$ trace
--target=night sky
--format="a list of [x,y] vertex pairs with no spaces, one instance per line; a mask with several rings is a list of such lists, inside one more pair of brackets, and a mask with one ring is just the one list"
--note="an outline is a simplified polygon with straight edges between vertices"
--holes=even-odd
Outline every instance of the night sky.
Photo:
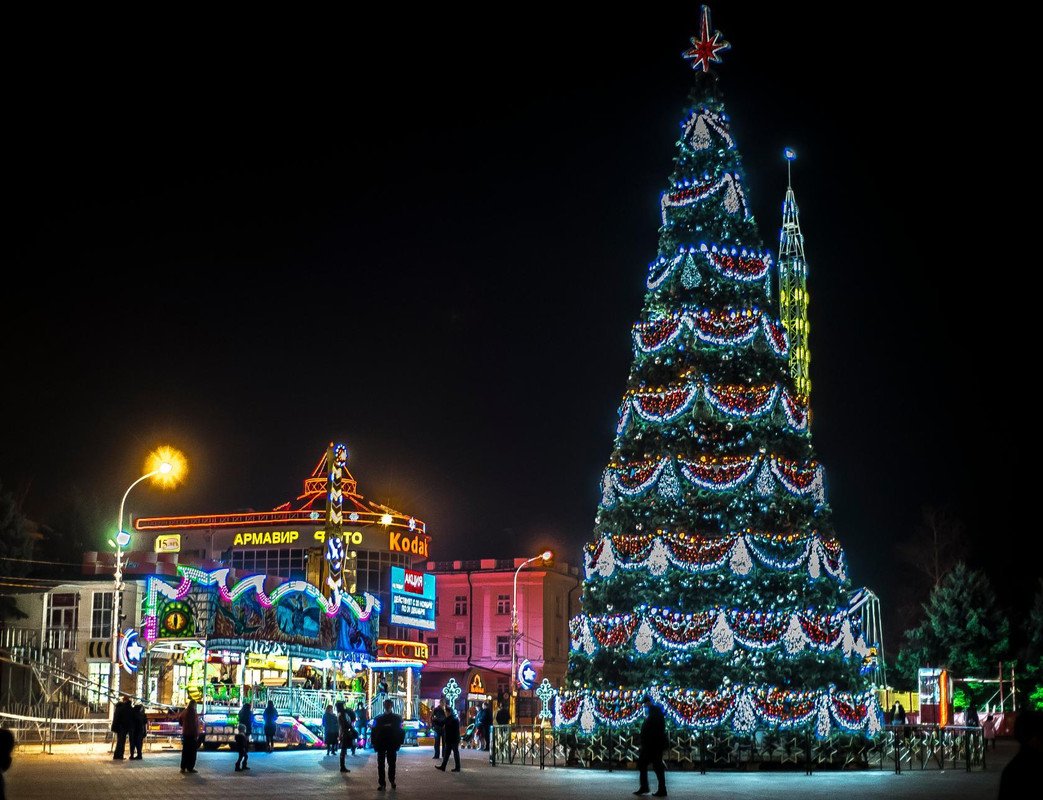
[[[5,124],[7,209],[0,342],[6,384],[0,395],[0,480],[33,518],[45,518],[71,484],[111,502],[113,514],[151,447],[171,442],[191,460],[189,481],[173,494],[139,486],[127,504],[134,515],[214,513],[269,508],[295,497],[329,440],[345,441],[362,494],[427,521],[435,559],[531,555],[550,542],[575,564],[589,538],[631,355],[630,328],[641,307],[647,264],[656,254],[660,193],[666,184],[692,72],[679,55],[697,28],[697,3],[653,2],[618,11],[594,3],[572,18],[555,6],[485,7],[476,18],[433,5],[420,12],[392,7],[369,18],[166,20],[123,35],[128,19],[26,25]],[[968,526],[972,565],[987,568],[1004,601],[1027,603],[1038,567],[997,545],[1025,524],[1002,466],[1020,447],[986,387],[997,374],[985,344],[1003,331],[1010,288],[999,280],[1014,233],[1008,224],[1010,171],[980,149],[989,142],[1010,153],[1017,126],[998,134],[984,73],[968,65],[959,33],[972,19],[824,18],[817,4],[718,4],[712,20],[733,47],[718,70],[764,244],[776,248],[785,181],[784,146],[798,150],[793,176],[810,267],[813,434],[853,583],[873,587],[888,605],[899,586],[893,546],[914,531],[923,504],[951,505]]]

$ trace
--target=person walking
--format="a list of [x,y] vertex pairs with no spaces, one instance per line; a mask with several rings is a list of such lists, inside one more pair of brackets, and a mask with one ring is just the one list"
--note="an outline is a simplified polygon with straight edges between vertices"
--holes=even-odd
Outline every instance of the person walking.
[[397,751],[404,742],[405,734],[401,717],[393,712],[393,702],[388,699],[383,702],[384,713],[374,718],[372,729],[372,736],[373,748],[377,754],[378,778],[378,790],[383,791],[386,787],[386,782],[390,780],[391,788],[395,790]]
[[237,758],[235,766],[235,771],[249,770],[248,761],[248,756],[250,744],[250,740],[247,734],[247,725],[240,723],[234,738],[234,746],[237,753]]
[[434,767],[444,773],[451,753],[454,758],[454,765],[453,772],[460,772],[460,758],[459,749],[461,736],[460,721],[456,714],[454,706],[448,705],[446,712],[446,717],[443,730],[443,754],[441,764]]
[[132,730],[133,722],[133,713],[132,706],[129,696],[123,695],[119,702],[115,704],[111,729],[116,735],[116,743],[113,755],[113,760],[123,760],[125,756],[126,741]]
[[264,732],[267,752],[272,753],[274,749],[274,741],[277,727],[278,711],[275,706],[273,701],[269,700],[263,713],[264,727]]
[[141,760],[143,743],[147,732],[147,716],[143,704],[139,703],[133,707],[132,714],[132,723],[130,739],[130,749],[131,751],[130,760]]
[[[354,723],[358,732],[359,738],[358,746],[365,747],[369,744],[369,718],[367,710],[363,702],[359,701],[356,707],[355,712],[356,718]],[[352,745],[352,753],[354,756],[356,746]]]
[[432,713],[430,725],[432,730],[434,741],[434,750],[433,759],[440,759],[443,733],[446,717],[446,698],[441,698],[438,704]]
[[490,748],[490,737],[492,722],[492,713],[490,705],[488,701],[484,701],[476,717],[476,723],[479,740],[479,749],[487,752]]
[[355,717],[353,712],[345,705],[344,701],[337,701],[337,713],[338,731],[337,740],[339,744],[340,762],[340,771],[346,773],[351,771],[345,764],[345,756],[349,748],[355,753],[355,744],[358,734],[354,724]]
[[201,734],[200,723],[195,700],[190,700],[187,706],[182,712],[179,719],[182,729],[182,751],[180,767],[181,773],[197,773],[195,767],[200,735]]
[[239,725],[246,727],[245,734],[248,748],[252,747],[253,737],[254,714],[251,702],[247,701],[240,709],[238,716]]
[[[324,714],[322,718],[322,724],[327,756],[335,754],[339,748],[340,738],[340,727],[338,715],[334,710],[333,704],[327,706]],[[343,708],[342,701],[337,701],[338,710]]]
[[651,695],[645,695],[643,701],[646,708],[646,718],[641,726],[638,764],[640,779],[639,789],[632,794],[640,796],[649,793],[648,768],[652,766],[656,775],[658,787],[653,796],[660,797],[667,796],[665,776],[665,765],[661,755],[667,744],[665,717],[661,708],[655,704]]

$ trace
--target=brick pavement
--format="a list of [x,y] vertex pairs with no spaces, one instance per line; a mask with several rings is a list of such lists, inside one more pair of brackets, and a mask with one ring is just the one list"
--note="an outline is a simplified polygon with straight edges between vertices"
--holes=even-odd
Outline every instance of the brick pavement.
[[[341,775],[336,757],[324,757],[322,751],[282,751],[250,754],[251,772],[234,773],[235,755],[229,751],[199,752],[197,775],[181,775],[178,751],[147,751],[143,760],[114,762],[103,745],[90,752],[67,750],[48,755],[26,745],[16,752],[12,769],[6,774],[9,800],[141,800],[169,794],[225,800],[336,796],[393,800],[431,800],[442,796],[454,800],[504,800],[535,797],[541,800],[573,800],[580,797],[628,799],[637,785],[637,772],[507,766],[490,766],[485,752],[463,750],[463,772],[456,774],[435,771],[430,748],[404,748],[400,754],[396,791],[377,792],[375,755],[362,751],[348,762],[353,772]],[[860,799],[941,798],[948,800],[992,800],[997,794],[999,771],[1015,750],[1013,742],[1001,742],[996,757],[991,754],[986,772],[956,770],[894,773],[874,771],[817,774],[748,772],[720,773],[668,772],[667,781],[671,798],[726,797],[730,800],[782,800],[848,797]]]

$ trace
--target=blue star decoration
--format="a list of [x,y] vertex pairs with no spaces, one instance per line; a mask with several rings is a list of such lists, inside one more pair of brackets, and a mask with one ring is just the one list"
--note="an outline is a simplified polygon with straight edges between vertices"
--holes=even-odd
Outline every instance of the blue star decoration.
[[523,666],[521,675],[523,683],[531,685],[535,681],[536,673],[535,669],[529,663]]
[[699,38],[692,37],[691,41],[693,46],[681,54],[685,59],[692,59],[692,68],[697,70],[701,66],[704,72],[710,70],[710,62],[721,63],[722,60],[717,53],[730,49],[730,43],[722,39],[720,32],[716,31],[711,34],[710,8],[703,4],[701,11],[700,33]]

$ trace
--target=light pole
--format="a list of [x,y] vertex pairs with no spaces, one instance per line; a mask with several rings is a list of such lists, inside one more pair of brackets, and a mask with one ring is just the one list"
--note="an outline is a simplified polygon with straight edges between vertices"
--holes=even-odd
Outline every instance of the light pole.
[[111,656],[109,698],[109,720],[113,719],[119,682],[119,653],[120,617],[123,582],[123,550],[130,542],[131,536],[123,530],[123,518],[126,499],[133,488],[144,480],[151,479],[164,486],[175,486],[183,477],[185,470],[184,456],[178,451],[171,448],[163,447],[150,454],[146,464],[147,472],[131,483],[124,493],[120,503],[117,532],[114,540],[109,540],[115,547],[114,589],[112,607]]
[[512,653],[510,710],[511,724],[516,723],[516,704],[518,685],[517,674],[517,645],[518,637],[517,590],[518,575],[523,568],[531,563],[541,560],[546,563],[554,557],[552,551],[546,550],[538,555],[524,561],[515,571],[513,582],[512,607],[512,618],[511,655]]

